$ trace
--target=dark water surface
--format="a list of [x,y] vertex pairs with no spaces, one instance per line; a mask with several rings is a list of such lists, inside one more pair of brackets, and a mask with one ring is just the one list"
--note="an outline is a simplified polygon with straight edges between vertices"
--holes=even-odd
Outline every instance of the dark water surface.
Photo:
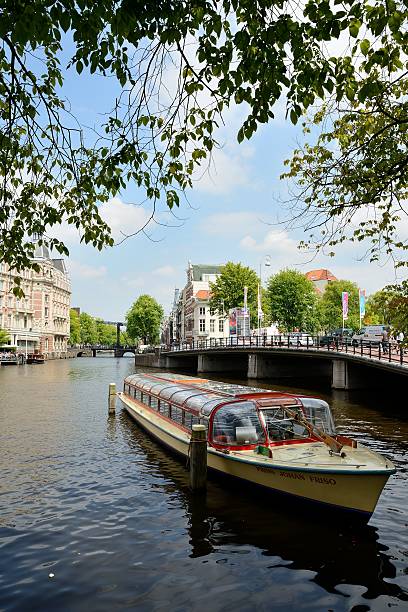
[[368,526],[347,525],[332,519],[328,511],[324,516],[304,515],[301,509],[276,507],[272,497],[210,479],[206,498],[194,497],[188,490],[188,474],[183,465],[143,434],[118,403],[116,417],[107,418],[107,383],[115,381],[120,387],[123,377],[134,370],[132,359],[102,358],[48,362],[44,365],[0,368],[0,610],[67,611],[149,610],[270,611],[290,610],[329,611],[408,610],[408,531],[407,456],[408,436],[407,397],[388,398],[343,392],[319,391],[331,402],[339,431],[351,433],[374,449],[390,456],[399,472],[391,478]]

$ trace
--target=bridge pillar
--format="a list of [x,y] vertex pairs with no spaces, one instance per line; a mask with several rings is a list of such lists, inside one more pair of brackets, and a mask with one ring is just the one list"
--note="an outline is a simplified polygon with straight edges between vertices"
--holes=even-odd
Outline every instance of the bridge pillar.
[[332,382],[331,386],[335,389],[349,389],[348,363],[344,360],[336,360],[338,359],[332,361]]
[[92,357],[96,357],[96,349],[92,349]]
[[228,370],[228,365],[230,360],[228,358],[224,360],[222,357],[218,356],[201,354],[202,355],[198,355],[197,372],[224,372]]
[[370,384],[370,376],[367,376],[367,372],[349,361],[340,359],[332,361],[332,389],[339,389],[349,390],[365,388],[369,386],[375,386],[372,380]]
[[259,354],[248,354],[248,368],[247,377],[256,379],[259,378],[265,378],[273,376],[276,372],[276,368],[272,365],[267,363],[263,356]]

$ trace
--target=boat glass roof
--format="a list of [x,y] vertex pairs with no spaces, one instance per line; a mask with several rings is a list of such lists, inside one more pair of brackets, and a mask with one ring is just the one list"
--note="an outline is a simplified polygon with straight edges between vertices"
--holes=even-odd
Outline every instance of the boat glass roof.
[[[203,416],[209,416],[214,409],[219,405],[240,396],[253,393],[276,396],[276,402],[282,394],[271,390],[205,379],[166,372],[152,375],[141,373],[128,376],[124,382],[136,385],[145,391],[154,393],[164,400],[173,400],[180,404],[184,403],[184,407]],[[320,399],[299,397],[307,411],[314,412],[328,412],[326,419],[329,423],[329,428],[334,427],[327,403]],[[296,404],[297,395],[293,399]]]

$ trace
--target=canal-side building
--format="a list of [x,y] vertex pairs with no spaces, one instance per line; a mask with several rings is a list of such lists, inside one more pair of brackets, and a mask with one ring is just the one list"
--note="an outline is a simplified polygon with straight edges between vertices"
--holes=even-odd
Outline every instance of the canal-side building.
[[40,266],[38,272],[31,269],[25,270],[21,273],[21,286],[25,294],[24,298],[17,298],[12,292],[15,273],[4,263],[0,264],[0,327],[7,331],[10,337],[10,344],[16,347],[19,352],[24,353],[41,352],[48,358],[57,358],[66,356],[70,322],[71,287],[64,260],[52,258],[47,248],[37,244],[33,260]]
[[220,273],[221,265],[195,264],[189,262],[187,270],[187,282],[183,292],[183,300],[181,322],[181,331],[180,336],[182,341],[187,341],[203,339],[208,340],[226,337],[228,330],[227,319],[210,307],[210,283],[216,281]]

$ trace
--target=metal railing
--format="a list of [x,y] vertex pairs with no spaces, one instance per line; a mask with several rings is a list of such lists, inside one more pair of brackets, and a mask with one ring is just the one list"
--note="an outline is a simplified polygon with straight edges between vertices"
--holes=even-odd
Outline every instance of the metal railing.
[[190,340],[179,343],[174,343],[162,350],[171,352],[186,351],[194,351],[216,349],[266,348],[273,350],[274,348],[304,351],[308,350],[351,354],[377,360],[408,366],[408,348],[391,341],[387,342],[370,342],[366,340],[354,341],[350,338],[337,338],[329,339],[324,336],[310,336],[305,334],[304,337],[295,336],[290,335],[260,336],[249,336]]

